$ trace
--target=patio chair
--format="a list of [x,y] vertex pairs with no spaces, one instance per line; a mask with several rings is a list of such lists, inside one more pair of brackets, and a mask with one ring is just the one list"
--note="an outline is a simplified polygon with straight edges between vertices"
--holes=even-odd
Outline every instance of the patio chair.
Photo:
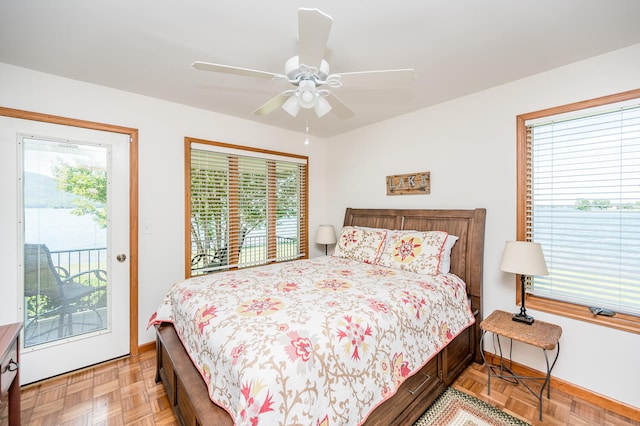
[[[104,270],[94,269],[72,274],[62,267],[54,266],[50,252],[46,244],[24,244],[24,291],[25,297],[36,296],[45,296],[47,309],[41,310],[42,299],[35,303],[35,316],[28,321],[25,328],[25,345],[27,345],[27,331],[43,319],[58,316],[57,338],[73,335],[73,313],[83,309],[93,310],[98,320],[97,328],[102,328],[102,317],[96,312],[95,299],[91,295],[106,291],[107,276]],[[65,326],[67,327],[67,335],[63,334]]]
[[191,270],[196,271],[206,269],[206,273],[211,272],[211,268],[218,268],[222,266],[227,266],[228,264],[227,248],[224,247],[217,251],[213,254],[205,253],[199,253],[193,256],[191,260]]

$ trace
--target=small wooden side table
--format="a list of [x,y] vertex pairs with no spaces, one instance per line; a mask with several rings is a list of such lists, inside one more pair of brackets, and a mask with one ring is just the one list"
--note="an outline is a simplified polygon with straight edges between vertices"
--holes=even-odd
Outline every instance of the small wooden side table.
[[[488,378],[488,392],[490,396],[490,377],[495,377],[507,379],[515,379],[518,383],[522,383],[539,401],[539,420],[542,420],[542,405],[544,389],[547,388],[547,398],[550,399],[550,384],[551,372],[557,361],[560,349],[559,339],[562,333],[561,327],[553,324],[537,320],[531,325],[518,322],[512,320],[513,313],[496,310],[479,325],[482,331],[480,346],[482,358],[487,366]],[[509,359],[511,363],[511,348],[514,340],[537,347],[542,349],[546,362],[547,370],[545,378],[516,375],[503,361],[504,359],[500,342],[500,336],[510,339]],[[500,365],[489,364],[485,358],[483,348],[484,337],[487,332],[493,333],[497,342],[497,347],[499,351]],[[538,395],[524,380],[544,380]],[[550,365],[547,351],[555,350],[555,357]],[[494,372],[494,368],[498,368],[498,373]]]
[[9,423],[10,426],[16,426],[20,425],[20,400],[19,367],[18,361],[19,351],[19,335],[22,327],[22,323],[11,324],[0,326],[0,399],[4,398],[5,394],[8,394],[8,401],[9,405],[8,409]]

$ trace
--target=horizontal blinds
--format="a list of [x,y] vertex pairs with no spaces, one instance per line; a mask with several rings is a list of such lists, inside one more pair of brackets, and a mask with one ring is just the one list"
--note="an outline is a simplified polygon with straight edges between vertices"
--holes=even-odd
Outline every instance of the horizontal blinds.
[[[208,144],[193,142],[195,143],[191,143],[191,149],[226,154],[230,156],[244,157],[250,155],[251,151],[240,148],[235,148],[227,146],[223,146]],[[283,161],[289,163],[307,164],[307,157],[303,156],[288,154],[280,154],[272,152],[255,151],[255,156],[263,159],[267,159],[277,161]]]
[[304,216],[306,199],[306,162],[298,158],[288,161],[285,157],[246,151],[244,155],[238,155],[239,149],[215,152],[215,145],[201,150],[202,144],[191,144],[191,238],[192,270],[194,274],[239,267],[253,266],[271,262],[295,259],[305,255],[303,237],[306,224]]
[[276,195],[276,202],[275,206],[276,212],[275,218],[281,218],[275,222],[275,231],[277,246],[276,258],[279,260],[291,260],[297,257],[301,254],[301,249],[300,245],[301,237],[300,227],[294,218],[301,218],[303,215],[301,210],[302,204],[300,197],[301,192],[299,188],[305,188],[305,174],[301,172],[299,164],[279,162],[275,165]]
[[200,270],[222,268],[228,266],[228,256],[230,221],[228,211],[230,202],[229,185],[229,162],[227,156],[195,150],[191,150],[191,192],[190,196],[191,204],[190,208],[191,218],[191,263],[192,270]]
[[627,106],[593,115],[532,125],[527,122],[527,139],[529,156],[527,160],[527,205],[526,231],[528,239],[541,243],[550,272],[549,276],[537,276],[532,279],[528,292],[541,296],[591,306],[605,307],[620,312],[640,314],[640,106]]

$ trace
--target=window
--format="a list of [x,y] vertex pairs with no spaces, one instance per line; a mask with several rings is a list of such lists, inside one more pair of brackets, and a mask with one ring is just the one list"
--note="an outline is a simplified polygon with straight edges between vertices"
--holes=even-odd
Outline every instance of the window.
[[187,219],[186,228],[187,242],[186,275],[191,276],[222,270],[252,266],[307,257],[307,157],[186,138],[185,142],[186,156],[189,162],[186,168]]
[[[598,99],[518,116],[518,239],[541,243],[550,272],[548,276],[529,277],[525,296],[528,307],[640,333],[640,89]],[[591,306],[607,308],[617,312],[615,317],[596,317],[587,308]]]

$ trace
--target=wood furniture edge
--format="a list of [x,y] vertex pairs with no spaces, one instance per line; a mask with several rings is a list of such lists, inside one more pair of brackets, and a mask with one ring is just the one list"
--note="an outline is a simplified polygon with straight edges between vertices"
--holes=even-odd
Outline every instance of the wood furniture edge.
[[[8,373],[15,372],[6,391],[8,402],[8,426],[21,425],[21,398],[20,396],[21,388],[19,384],[20,378],[20,369],[19,365],[20,361],[20,333],[24,324],[19,322],[7,324],[0,326],[0,359],[3,369],[2,374],[6,374],[4,368],[8,368],[12,362],[16,366],[15,370],[8,370]],[[15,360],[12,355],[8,365],[4,365],[6,355],[11,355],[15,351]]]
[[[574,395],[585,401],[630,419],[640,422],[640,409],[625,403],[600,394],[563,380],[552,376],[551,379],[551,387],[570,395]],[[510,367],[516,374],[544,378],[546,374],[516,362],[511,362]],[[492,363],[499,362],[499,357],[491,352],[483,351],[488,362]]]
[[500,310],[495,310],[482,321],[480,327],[483,332],[489,332],[510,339],[546,350],[554,350],[559,343],[562,332],[562,328],[558,325],[543,321],[537,320],[532,324],[528,325],[512,320],[513,313]]

